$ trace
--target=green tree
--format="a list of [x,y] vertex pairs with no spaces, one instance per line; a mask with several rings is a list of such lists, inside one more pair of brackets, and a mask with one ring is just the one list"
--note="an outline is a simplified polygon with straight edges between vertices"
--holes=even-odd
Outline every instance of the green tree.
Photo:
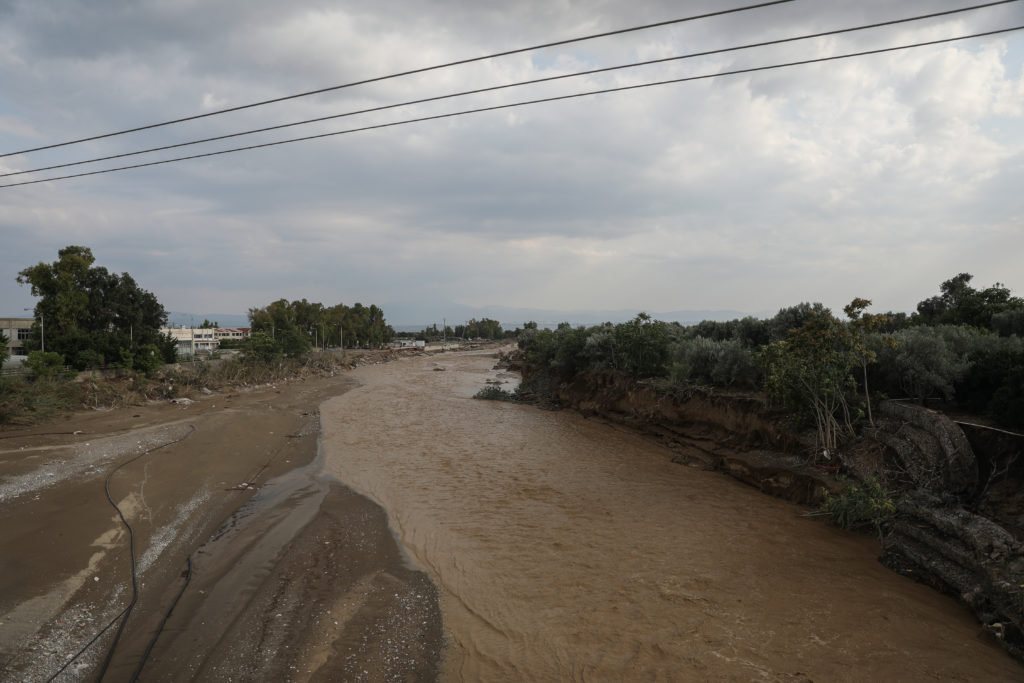
[[265,332],[258,331],[252,333],[248,341],[248,343],[243,355],[244,361],[249,363],[262,362],[270,362],[279,358],[282,356],[282,350],[276,339]]
[[[18,283],[31,285],[32,295],[40,298],[35,308],[35,316],[46,321],[46,345],[48,350],[58,352],[74,367],[83,369],[98,356],[108,360],[120,358],[122,350],[133,357],[141,345],[158,344],[160,328],[166,325],[166,313],[153,294],[140,288],[128,273],[116,274],[94,265],[95,259],[90,249],[82,246],[68,246],[58,252],[58,260],[52,263],[39,263],[21,271],[17,277]],[[29,348],[40,348],[34,325]]]
[[969,285],[974,276],[968,273],[961,273],[940,285],[940,294],[921,301],[918,305],[916,319],[917,323],[932,324],[968,325],[985,329],[993,329],[993,325],[1002,323],[992,319],[999,314],[1013,310],[1024,309],[1024,299],[1012,296],[1010,290],[997,281],[993,286],[978,291]]
[[614,334],[618,367],[638,377],[651,377],[665,374],[668,357],[668,334],[667,325],[663,322],[652,319],[648,314],[641,312],[632,321],[615,326]]
[[9,339],[4,335],[0,332],[0,368],[4,365],[10,356],[10,352],[8,347]]
[[941,326],[915,326],[891,334],[894,343],[891,348],[879,349],[879,364],[882,370],[882,377],[889,390],[897,389],[905,392],[922,404],[928,399],[940,394],[947,401],[955,396],[955,384],[964,377],[970,366],[968,354],[980,334],[977,330],[966,327],[945,325]]
[[853,432],[845,395],[855,384],[849,370],[857,361],[853,340],[848,326],[833,316],[827,308],[813,313],[800,328],[792,330],[785,340],[770,344],[764,351],[767,373],[766,387],[771,395],[785,405],[812,417],[816,426],[818,447],[835,452],[842,437]]
[[767,325],[770,342],[783,341],[791,331],[799,329],[816,315],[824,314],[827,310],[823,304],[803,302],[797,305],[781,309],[774,317],[767,321]]
[[848,326],[850,334],[851,351],[862,370],[867,417],[870,425],[874,426],[868,380],[868,365],[877,361],[877,352],[871,345],[871,340],[879,337],[872,336],[889,322],[887,316],[878,316],[865,313],[865,309],[871,305],[872,301],[856,297],[852,302],[843,308],[849,320]]

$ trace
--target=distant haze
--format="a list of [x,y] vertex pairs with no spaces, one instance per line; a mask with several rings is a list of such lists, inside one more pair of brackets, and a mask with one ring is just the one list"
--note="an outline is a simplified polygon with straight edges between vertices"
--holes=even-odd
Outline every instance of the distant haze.
[[[436,324],[440,329],[446,320],[448,326],[454,327],[469,320],[487,318],[499,321],[504,329],[515,329],[530,321],[536,322],[542,327],[556,327],[559,323],[568,322],[574,326],[583,325],[590,326],[605,322],[620,323],[634,318],[640,311],[626,310],[606,310],[598,311],[574,310],[516,309],[498,306],[477,308],[456,304],[430,311],[407,305],[396,305],[393,309],[383,308],[388,323],[398,331],[418,331]],[[646,312],[656,319],[688,325],[705,320],[725,321],[752,315],[756,317],[770,317],[776,311],[755,313],[725,310],[696,311]],[[219,327],[247,327],[249,323],[247,316],[232,314],[196,314],[171,311],[168,315],[171,326],[199,326],[204,319],[219,323]]]

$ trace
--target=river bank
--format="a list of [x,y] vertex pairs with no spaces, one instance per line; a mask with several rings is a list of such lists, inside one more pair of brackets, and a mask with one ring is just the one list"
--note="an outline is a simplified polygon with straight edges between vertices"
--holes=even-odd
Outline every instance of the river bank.
[[[142,663],[145,680],[380,680],[383,672],[403,672],[425,681],[434,676],[441,640],[436,594],[424,575],[408,568],[388,528],[386,515],[372,502],[318,475],[319,403],[357,385],[346,373],[196,397],[196,401],[164,402],[113,411],[77,413],[44,426],[0,432],[0,669],[3,680],[45,681],[67,664],[56,681],[95,680],[115,636],[118,615],[133,600],[129,534],[105,496],[106,477],[119,465],[139,456],[109,477],[111,495],[133,527],[139,596],[109,666],[107,680],[128,680]],[[171,605],[174,609],[149,655],[145,651]],[[70,659],[110,623],[114,623],[80,658]]]

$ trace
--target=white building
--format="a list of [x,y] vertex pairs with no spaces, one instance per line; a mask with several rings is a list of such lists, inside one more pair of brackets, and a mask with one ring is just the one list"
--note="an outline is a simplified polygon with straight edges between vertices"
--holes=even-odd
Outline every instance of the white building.
[[175,328],[164,328],[160,329],[160,334],[168,334],[176,341],[178,354],[184,356],[190,356],[200,353],[210,354],[219,347],[221,339],[235,339],[240,340],[248,338],[251,332],[251,328],[199,328],[177,327]]
[[32,326],[35,322],[34,318],[0,318],[0,334],[3,334],[7,339],[7,350],[11,356],[23,356],[27,355],[27,351],[25,347],[25,342],[30,338]]

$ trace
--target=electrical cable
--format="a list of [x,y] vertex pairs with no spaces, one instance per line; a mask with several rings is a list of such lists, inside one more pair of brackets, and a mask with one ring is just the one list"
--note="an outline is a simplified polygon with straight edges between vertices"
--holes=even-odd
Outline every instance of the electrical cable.
[[110,495],[109,484],[114,474],[123,467],[150,453],[183,441],[196,431],[195,425],[189,425],[189,431],[182,437],[145,451],[121,463],[110,472],[105,481],[105,491],[107,499],[117,512],[122,522],[129,531],[132,587],[132,598],[125,611],[126,612],[119,626],[97,678],[97,683],[101,683],[111,662],[128,620],[138,600],[138,586],[137,567],[134,530],[125,517],[123,512]]
[[272,147],[281,145],[403,125],[455,117],[470,114],[502,110],[523,106],[567,100],[603,94],[622,92],[660,86],[791,67],[885,53],[1002,34],[1024,29],[1024,25],[1011,27],[949,38],[844,54],[757,67],[752,67],[721,72],[597,90],[549,97],[433,115],[313,135],[162,160],[93,171],[0,185],[0,189],[89,176],[160,165],[181,161],[217,156],[232,153]]
[[60,667],[51,677],[47,679],[46,683],[52,683],[68,666],[79,658],[90,647],[126,613],[128,608],[126,607],[117,615],[85,645],[71,658]]
[[531,51],[649,29],[758,9],[770,6],[789,3],[795,0],[771,0],[755,4],[621,29],[540,44],[528,47],[514,49],[391,74],[257,102],[123,130],[14,152],[0,153],[0,158],[61,147],[175,124],[309,96],[428,72]]
[[128,683],[135,683],[138,678],[156,643],[172,613],[190,582],[192,574],[192,559],[190,554],[186,559],[187,565],[185,580],[171,604],[165,613],[154,634],[148,644],[138,664]]
[[195,425],[189,425],[189,431],[179,438],[146,450],[118,464],[107,476],[104,484],[104,488],[107,499],[117,512],[123,524],[129,531],[132,589],[132,597],[128,606],[120,613],[75,655],[69,660],[52,676],[47,681],[53,681],[68,666],[76,660],[112,626],[119,618],[121,621],[113,641],[110,646],[97,678],[97,683],[102,681],[106,673],[124,629],[138,599],[137,565],[136,560],[134,530],[125,517],[123,512],[113,499],[110,493],[109,484],[114,474],[122,468],[146,455],[183,441],[196,431]]
[[852,27],[699,52],[577,72],[464,91],[364,109],[228,134],[129,152],[19,171],[0,173],[0,178],[59,169],[189,146],[341,118],[500,90],[620,70],[732,52],[879,28],[976,10],[1020,0],[998,0],[991,2],[967,7]]

